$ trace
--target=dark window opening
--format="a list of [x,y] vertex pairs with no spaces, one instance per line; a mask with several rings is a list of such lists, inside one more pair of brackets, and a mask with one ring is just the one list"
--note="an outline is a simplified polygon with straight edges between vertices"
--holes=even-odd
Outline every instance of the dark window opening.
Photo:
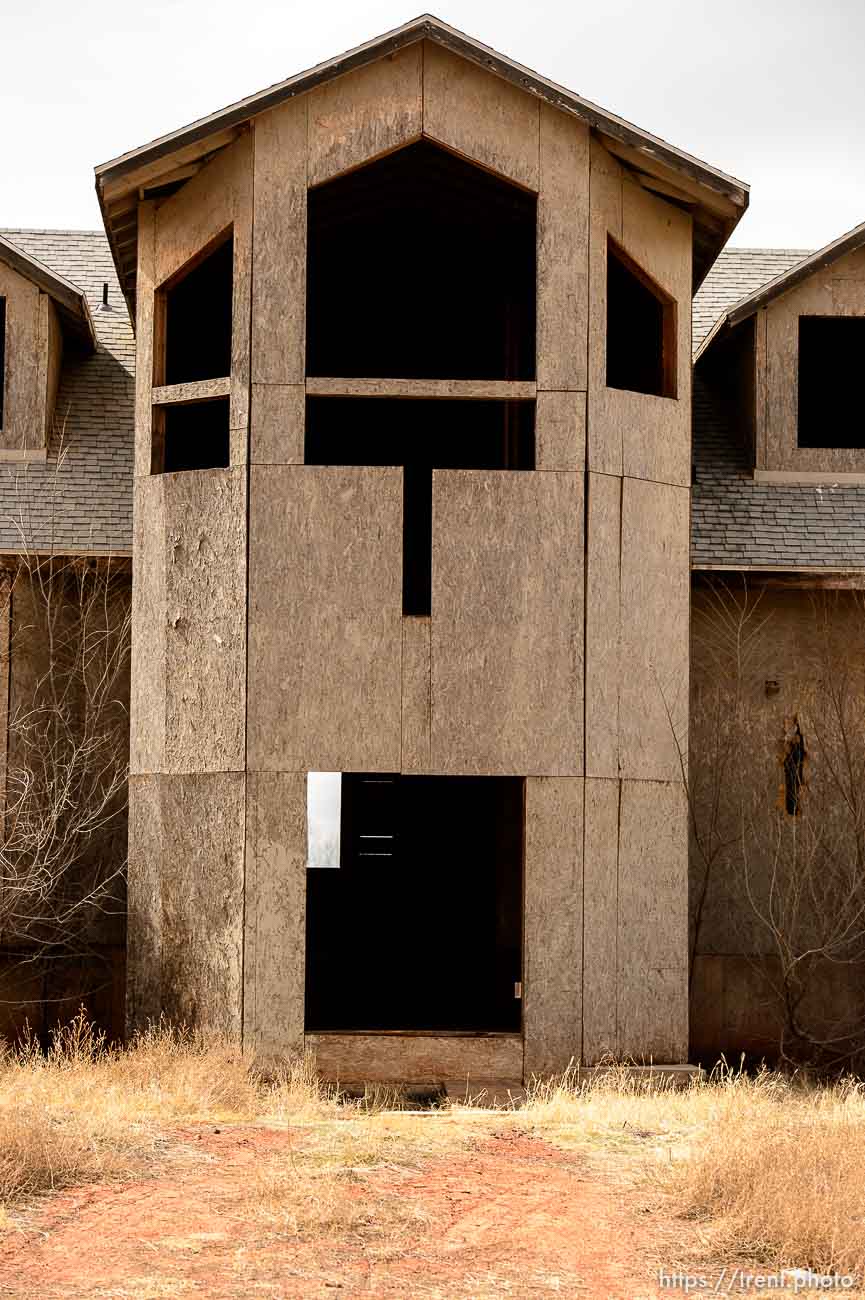
[[6,347],[6,297],[0,297],[0,431],[3,427],[4,411],[5,377]]
[[798,398],[798,446],[804,448],[865,449],[865,427],[863,423],[861,393],[861,373],[865,350],[865,317],[836,317],[804,316],[799,318]]
[[792,734],[787,740],[783,762],[785,810],[790,815],[795,816],[799,815],[803,785],[806,754],[804,740],[797,720]]
[[404,471],[403,530],[403,614],[427,617],[431,611],[432,559],[432,469],[460,469],[533,470],[535,462],[534,402],[351,398],[308,398],[306,411],[305,464],[356,466],[402,466]]
[[666,397],[675,397],[677,352],[675,302],[622,250],[608,241],[607,272],[606,383],[608,387]]
[[158,384],[173,384],[225,377],[230,374],[231,359],[233,258],[233,240],[230,236],[162,290],[160,307],[163,314],[164,350],[162,373],[155,376]]
[[414,777],[373,774],[343,774],[339,867],[307,870],[306,931],[306,1031],[411,1031],[520,1032],[521,1018],[517,990],[521,977],[523,864],[523,780],[516,777]]
[[536,197],[423,140],[311,190],[308,195],[307,372],[311,376],[530,380],[535,374]]
[[230,462],[229,399],[225,397],[208,401],[167,406],[154,410],[152,473],[156,473],[229,467]]

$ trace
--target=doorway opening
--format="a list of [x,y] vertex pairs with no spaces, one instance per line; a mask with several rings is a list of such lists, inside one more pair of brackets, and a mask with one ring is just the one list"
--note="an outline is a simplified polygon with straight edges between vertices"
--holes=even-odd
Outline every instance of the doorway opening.
[[[521,1025],[521,978],[524,819],[523,779],[511,777],[444,777],[360,774],[310,774],[309,849],[306,920],[306,1032],[519,1032]],[[322,815],[312,805],[315,780],[322,791]]]

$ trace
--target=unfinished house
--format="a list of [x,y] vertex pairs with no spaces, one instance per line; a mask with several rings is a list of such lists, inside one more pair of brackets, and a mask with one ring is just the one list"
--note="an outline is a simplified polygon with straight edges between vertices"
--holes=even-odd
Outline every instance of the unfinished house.
[[129,676],[128,631],[132,521],[130,484],[133,452],[134,338],[103,232],[4,230],[0,232],[0,793],[3,815],[0,843],[0,1034],[12,1035],[26,1023],[42,1039],[84,1003],[93,1020],[116,1038],[123,1035],[124,913]]
[[131,1026],[161,1014],[222,1031],[266,1056],[313,1048],[323,1073],[345,1078],[519,1078],[612,1054],[677,1063],[688,1058],[687,819],[683,776],[688,728],[691,297],[748,203],[744,186],[427,16],[362,47],[97,168],[97,194],[137,334],[128,1013]]
[[864,1017],[862,870],[865,684],[865,440],[860,387],[865,328],[865,225],[817,252],[733,249],[723,252],[695,300],[695,349],[691,769],[694,819],[691,868],[692,1048],[695,1058],[725,1052],[779,1053],[835,1065],[861,1056]]

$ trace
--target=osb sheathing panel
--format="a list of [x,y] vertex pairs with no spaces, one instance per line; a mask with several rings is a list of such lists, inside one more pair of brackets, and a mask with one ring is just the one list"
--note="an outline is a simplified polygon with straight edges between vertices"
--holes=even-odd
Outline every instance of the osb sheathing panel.
[[578,474],[435,470],[433,474],[432,705],[432,770],[453,774],[581,775],[583,754],[583,476]]
[[151,474],[152,456],[152,396],[154,361],[154,328],[155,250],[155,205],[153,201],[144,201],[138,205],[138,227],[136,293],[135,425],[134,477],[143,477]]
[[545,104],[540,104],[538,224],[537,237],[537,379],[539,390],[586,390],[587,381],[589,171],[589,128]]
[[585,738],[586,772],[589,776],[618,778],[619,773],[619,720],[621,563],[620,556],[622,478],[590,473],[588,477],[588,514],[586,572]]
[[755,315],[755,347],[754,420],[755,468],[767,468],[766,458],[767,454],[766,435],[767,316],[766,309],[762,309]]
[[330,81],[308,94],[309,185],[315,185],[420,138],[423,118],[423,45],[418,42],[373,63]]
[[394,468],[288,467],[252,467],[251,476],[248,746],[249,768],[261,771],[398,771],[401,745],[402,557],[402,471]]
[[45,447],[47,340],[40,329],[40,291],[22,276],[0,261],[0,296],[6,299],[5,387],[0,447],[11,450],[33,450]]
[[254,125],[253,315],[251,333],[251,373],[253,383],[296,384],[303,382],[305,370],[307,140],[307,97],[300,97],[256,118]]
[[539,101],[499,78],[434,43],[424,41],[423,122],[424,135],[503,176],[533,190],[539,189]]
[[528,778],[525,785],[525,873],[523,985],[524,1069],[527,1078],[534,1073],[559,1072],[581,1059],[583,898],[583,781],[579,778]]
[[403,619],[402,664],[402,760],[400,770],[405,773],[424,773],[430,770],[431,673],[430,644],[430,621],[426,618],[411,617]]
[[586,394],[582,392],[547,392],[538,392],[536,403],[535,423],[536,469],[544,471],[583,471],[585,463],[586,411]]
[[687,836],[687,800],[683,782],[622,781],[619,842],[618,1011],[619,1054],[662,1062],[681,1062],[687,1058],[688,1038]]
[[507,1080],[517,1082],[523,1077],[523,1045],[520,1035],[465,1036],[461,1035],[402,1036],[397,1034],[306,1034],[305,1044],[314,1054],[318,1071],[323,1078],[343,1082],[426,1082],[457,1081],[466,1085],[470,1095],[472,1081]]
[[689,489],[625,478],[622,487],[619,715],[619,766],[622,777],[669,781],[682,780],[682,763],[687,755],[689,644]]
[[617,1016],[618,836],[620,785],[618,780],[586,778],[585,785],[584,840],[583,1017],[583,1062],[589,1066],[618,1051]]
[[166,725],[166,682],[165,665],[167,622],[167,604],[164,488],[167,477],[161,475],[136,480],[134,485],[133,510],[133,546],[135,558],[132,586],[130,769],[132,773],[158,772],[164,770]]
[[[848,317],[865,315],[865,250],[858,250],[841,258],[823,271],[816,273],[766,307],[766,355],[765,386],[762,393],[758,390],[758,402],[765,402],[765,468],[772,470],[812,472],[865,473],[865,451],[861,448],[798,448],[798,322],[801,315]],[[851,422],[858,418],[851,412]]]
[[132,771],[200,772],[244,769],[246,484],[244,470],[213,470],[156,476],[137,481],[135,499],[136,562],[133,588]]
[[140,776],[133,779],[131,792],[130,881],[130,1002],[136,1022],[162,1010],[171,1020],[240,1039],[245,777],[237,773],[211,773],[176,776]]
[[63,338],[56,308],[46,293],[42,294],[40,303],[44,325],[44,335],[46,342],[46,370],[44,424],[45,445],[48,446],[53,426],[56,400],[63,360]]
[[246,462],[246,432],[248,420],[251,279],[252,273],[252,190],[253,171],[252,136],[246,133],[208,162],[197,175],[156,209],[154,235],[154,276],[157,287],[182,268],[228,227],[233,227],[233,280],[230,417],[232,466]]
[[244,932],[244,1045],[264,1055],[302,1052],[304,1023],[306,854],[306,773],[249,773],[247,792],[245,915]]
[[304,460],[305,388],[303,384],[252,384],[250,434],[250,463],[255,464],[302,464]]
[[[591,157],[591,208],[589,317],[588,465],[591,470],[683,485],[690,484],[691,260],[691,217],[627,179],[603,148],[593,141]],[[676,303],[677,337],[677,397],[669,398],[606,388],[606,275],[608,235],[612,237]]]

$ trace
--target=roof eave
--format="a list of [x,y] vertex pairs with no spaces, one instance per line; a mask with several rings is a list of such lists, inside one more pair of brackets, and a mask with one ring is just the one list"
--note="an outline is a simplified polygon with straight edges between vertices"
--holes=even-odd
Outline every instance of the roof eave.
[[55,304],[65,334],[74,344],[89,351],[96,351],[96,333],[91,313],[84,293],[76,286],[2,236],[0,236],[0,259],[50,297]]

